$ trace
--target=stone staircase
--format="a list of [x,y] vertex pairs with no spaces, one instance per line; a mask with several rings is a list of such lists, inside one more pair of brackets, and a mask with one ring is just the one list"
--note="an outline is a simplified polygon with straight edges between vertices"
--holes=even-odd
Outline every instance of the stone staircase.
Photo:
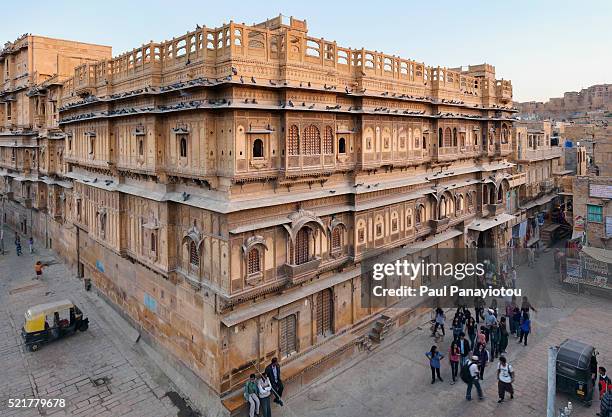
[[378,344],[383,341],[385,336],[389,331],[393,325],[393,320],[389,317],[385,315],[381,315],[374,323],[373,327],[369,333],[368,336],[370,340],[373,344]]

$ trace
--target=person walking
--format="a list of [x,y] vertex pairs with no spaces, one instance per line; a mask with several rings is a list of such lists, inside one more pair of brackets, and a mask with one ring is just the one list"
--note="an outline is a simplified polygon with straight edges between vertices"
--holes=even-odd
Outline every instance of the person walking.
[[269,378],[263,374],[260,375],[257,382],[258,388],[258,394],[260,403],[260,407],[262,412],[262,417],[271,417],[270,396],[272,387]]
[[483,380],[484,376],[484,372],[488,361],[489,359],[489,353],[486,348],[486,345],[479,345],[477,351],[476,349],[475,356],[476,354],[478,358],[479,376],[480,380]]
[[452,340],[449,351],[449,359],[451,368],[452,378],[451,385],[454,385],[457,377],[458,377],[459,367],[459,363],[461,356],[460,348],[458,344],[458,340]]
[[516,267],[512,267],[510,274],[510,277],[512,288],[515,289],[517,288],[517,272],[515,268]]
[[506,321],[506,317],[502,317],[499,323],[499,339],[498,350],[500,355],[506,353],[506,349],[508,345],[509,337],[508,328],[507,330]]
[[260,407],[259,394],[259,389],[257,383],[255,374],[250,374],[249,379],[246,383],[244,389],[244,396],[245,400],[249,402],[249,417],[254,417],[255,415],[259,415]]
[[514,379],[514,374],[512,366],[509,364],[504,356],[500,356],[499,361],[497,368],[498,388],[498,394],[499,398],[498,403],[502,403],[504,401],[506,392],[510,393],[510,398],[513,399],[514,397],[514,392],[512,384]]
[[15,242],[16,252],[17,256],[21,256],[22,253],[21,242],[19,235],[16,232],[15,235]]
[[607,376],[607,372],[606,368],[602,367],[599,367],[599,377],[598,382],[599,396],[600,400],[601,400],[607,391],[608,388],[612,383],[611,379]]
[[512,319],[514,313],[514,309],[517,307],[516,302],[516,297],[514,294],[510,302],[506,304],[505,311],[505,315],[507,322],[509,325],[510,334],[515,334],[515,329],[514,322]]
[[30,254],[33,254],[34,252],[34,241],[32,236],[30,236],[28,240]]
[[477,329],[477,324],[474,318],[470,316],[467,321],[466,324],[466,328],[468,336],[470,341],[470,345],[474,347],[474,341],[476,337]]
[[440,362],[445,356],[439,352],[436,345],[433,345],[429,351],[425,353],[426,356],[429,360],[431,370],[431,374],[432,378],[431,384],[434,384],[436,381],[436,375],[440,382],[444,382],[440,375]]
[[459,339],[459,335],[463,332],[463,325],[460,318],[461,317],[455,316],[452,323],[453,340],[457,340]]
[[284,387],[281,377],[281,371],[279,363],[277,358],[273,358],[270,364],[266,367],[264,372],[269,379],[271,383],[272,389],[274,396],[274,402],[281,406],[285,405],[284,404],[281,398],[283,393]]
[[489,336],[491,348],[490,350],[491,354],[490,357],[490,361],[493,362],[495,357],[499,356],[498,348],[499,344],[499,327],[497,321],[496,322],[492,324],[491,328],[489,330],[490,338]]
[[529,267],[533,268],[535,265],[535,249],[532,247],[531,247],[527,249],[528,253],[528,263]]
[[432,335],[434,338],[436,336],[438,327],[440,327],[442,332],[443,337],[445,334],[445,330],[444,326],[445,322],[445,314],[443,310],[439,307],[435,309],[435,322],[433,330]]
[[522,299],[521,307],[521,311],[524,313],[530,313],[530,310],[532,310],[537,313],[537,311],[531,304],[527,296],[523,296]]
[[529,334],[531,330],[531,322],[528,313],[523,313],[523,316],[520,328],[521,332],[519,340],[519,344],[524,341],[524,346],[527,346],[527,339]]
[[481,298],[477,296],[474,300],[475,312],[475,316],[476,324],[479,324],[481,319],[483,319],[483,302]]
[[42,278],[43,267],[45,266],[40,260],[36,262],[34,267],[36,276],[35,278],[38,279]]
[[476,341],[476,345],[474,346],[474,350],[478,349],[477,348],[477,345],[485,345],[486,347],[487,341],[487,331],[485,326],[480,326],[480,331],[477,336]]
[[477,364],[479,360],[478,356],[472,356],[471,361],[467,365],[467,369],[469,373],[469,379],[467,385],[466,400],[471,401],[471,397],[472,387],[475,386],[476,388],[479,400],[483,400],[484,398],[481,386],[479,380],[479,369]]
[[518,306],[516,306],[513,313],[512,320],[514,322],[515,334],[516,338],[520,337],[521,330],[520,329],[520,324],[522,316],[521,310],[520,310]]
[[469,354],[471,349],[470,348],[470,343],[465,337],[465,333],[461,332],[459,340],[458,343],[460,352],[461,360],[461,365],[463,366],[467,363]]

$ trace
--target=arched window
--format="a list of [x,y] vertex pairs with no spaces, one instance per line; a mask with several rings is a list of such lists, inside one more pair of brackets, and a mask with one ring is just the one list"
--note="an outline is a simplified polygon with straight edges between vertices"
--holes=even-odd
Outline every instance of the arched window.
[[333,130],[331,126],[326,126],[325,128],[323,146],[323,150],[324,154],[333,154],[333,141],[334,139]]
[[299,155],[299,130],[296,125],[292,125],[289,129],[287,141],[287,147],[288,151],[287,151],[289,155]]
[[406,214],[406,229],[408,229],[412,228],[413,224],[413,218],[412,209],[407,209]]
[[439,128],[438,135],[438,145],[439,147],[443,147],[443,129],[441,128]]
[[503,201],[504,190],[502,185],[500,184],[498,189],[497,198],[497,202],[499,203]]
[[256,158],[262,158],[264,157],[264,153],[263,140],[258,138],[257,140],[256,138],[253,144],[253,157]]
[[453,128],[453,145],[451,146],[457,147],[458,145],[457,128]]
[[450,128],[448,127],[447,127],[444,132],[444,138],[443,143],[444,147],[448,147],[452,146],[452,133]]
[[346,152],[346,141],[344,137],[340,137],[338,143],[338,153],[341,154],[345,154]]
[[187,140],[185,136],[184,135],[180,135],[180,157],[187,157]]
[[467,200],[468,210],[471,210],[473,207],[473,198],[472,193],[467,193]]
[[200,259],[198,251],[196,244],[192,239],[189,244],[189,260],[191,265],[195,266],[199,266]]
[[[509,135],[509,131],[507,125],[504,124],[502,130],[502,142],[503,144],[507,144],[508,143]],[[548,140],[548,136],[547,134],[547,138]]]
[[307,227],[304,227],[298,231],[295,240],[295,246],[294,255],[295,259],[294,261],[295,265],[299,265],[307,262],[310,260],[309,241],[309,231]]
[[89,154],[92,155],[95,153],[95,138],[94,136],[90,136],[89,139]]
[[257,248],[253,248],[248,252],[247,263],[247,274],[250,275],[255,274],[261,272],[260,252]]
[[460,194],[457,198],[456,207],[456,211],[461,212],[463,212],[465,207],[464,206],[464,198],[462,194]]
[[340,226],[336,226],[332,231],[331,242],[331,252],[334,253],[340,252],[342,247],[342,231]]
[[304,129],[303,139],[304,149],[303,155],[319,155],[321,152],[320,133],[318,128],[314,125],[311,125]]
[[439,201],[438,208],[439,206],[439,219],[443,219],[444,218],[447,216],[447,210],[446,199],[443,195]]
[[144,152],[144,143],[142,139],[139,139],[138,144],[138,152],[140,156],[143,156]]
[[325,289],[316,294],[316,312],[317,334],[323,336],[327,336],[333,332],[333,295],[331,289]]
[[426,214],[424,204],[423,206],[422,204],[417,207],[415,215],[415,223],[418,225],[425,221]]

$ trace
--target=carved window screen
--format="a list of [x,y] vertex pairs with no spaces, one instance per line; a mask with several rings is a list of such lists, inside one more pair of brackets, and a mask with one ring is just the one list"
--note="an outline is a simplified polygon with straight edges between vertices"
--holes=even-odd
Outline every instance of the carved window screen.
[[279,348],[281,357],[285,357],[297,351],[296,330],[297,319],[295,313],[280,320],[279,325]]
[[197,266],[199,265],[200,259],[197,248],[195,242],[191,241],[189,245],[189,256],[190,264]]
[[257,273],[261,271],[260,258],[259,250],[255,248],[254,248],[249,251],[248,256],[247,274],[250,275]]
[[325,129],[323,146],[323,150],[324,154],[332,154],[333,152],[333,131],[332,127],[328,126]]
[[316,306],[316,312],[317,334],[324,336],[331,334],[333,331],[332,323],[333,317],[333,301],[332,292],[329,288],[317,293]]
[[305,128],[303,136],[304,150],[304,155],[318,155],[321,153],[320,132],[316,126],[312,125]]
[[340,227],[335,227],[332,232],[332,252],[337,252],[341,250],[342,242],[342,235]]
[[299,130],[296,125],[292,125],[289,129],[288,140],[287,147],[289,155],[299,155]]
[[305,226],[304,228],[300,229],[296,236],[294,256],[295,256],[295,264],[298,265],[308,262],[309,258],[309,235],[308,230]]

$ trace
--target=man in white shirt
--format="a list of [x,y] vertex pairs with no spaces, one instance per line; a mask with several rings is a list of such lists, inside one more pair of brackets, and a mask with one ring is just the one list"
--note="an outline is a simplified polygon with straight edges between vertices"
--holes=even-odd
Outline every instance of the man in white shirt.
[[498,403],[503,403],[505,396],[505,392],[509,392],[512,400],[514,397],[514,392],[512,384],[514,377],[513,367],[509,364],[504,356],[500,356],[498,365],[497,369],[498,383],[498,392],[499,398]]
[[479,356],[472,356],[471,360],[468,364],[468,368],[470,373],[471,379],[467,385],[466,400],[471,401],[471,396],[472,386],[476,386],[477,391],[479,400],[484,400],[482,389],[479,382],[479,373],[478,366]]

